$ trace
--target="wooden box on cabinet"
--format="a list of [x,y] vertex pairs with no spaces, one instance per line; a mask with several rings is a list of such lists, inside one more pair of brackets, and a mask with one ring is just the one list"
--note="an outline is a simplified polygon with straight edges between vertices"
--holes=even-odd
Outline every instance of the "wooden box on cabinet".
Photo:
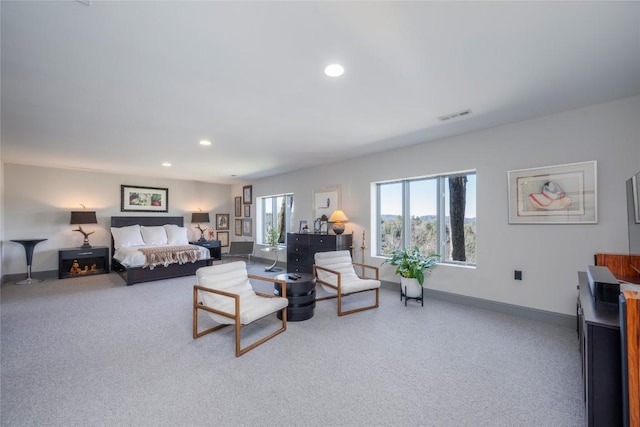
[[344,250],[350,250],[352,245],[352,234],[331,235],[327,234],[288,233],[287,238],[287,271],[294,273],[312,273],[315,253],[320,252]]
[[110,267],[109,248],[95,246],[91,248],[71,248],[59,250],[59,265],[58,267],[59,279],[80,277],[84,277],[88,275],[103,274],[110,272]]

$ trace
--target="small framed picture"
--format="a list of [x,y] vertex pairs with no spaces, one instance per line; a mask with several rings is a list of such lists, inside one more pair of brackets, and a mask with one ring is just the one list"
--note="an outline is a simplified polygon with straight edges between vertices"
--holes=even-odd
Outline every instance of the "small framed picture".
[[216,229],[221,230],[229,230],[229,214],[216,214]]
[[235,219],[234,228],[234,232],[235,236],[242,236],[242,219]]
[[301,220],[299,223],[299,233],[308,233],[308,222],[305,220]]
[[242,197],[240,196],[238,196],[234,198],[235,213],[234,211],[235,217],[241,217],[242,215]]
[[243,187],[243,204],[251,204],[252,202],[252,187],[253,186],[249,185]]
[[229,232],[227,231],[221,231],[217,232],[217,238],[221,243],[220,242],[221,247],[228,247],[229,245]]
[[242,220],[242,235],[244,236],[248,236],[248,237],[252,236],[252,222],[251,218],[245,218],[243,219]]
[[244,205],[244,217],[251,217],[251,205]]

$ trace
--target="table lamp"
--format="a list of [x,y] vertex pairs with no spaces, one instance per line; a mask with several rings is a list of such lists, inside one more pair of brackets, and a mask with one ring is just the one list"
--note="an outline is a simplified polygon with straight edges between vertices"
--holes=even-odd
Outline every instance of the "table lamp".
[[90,211],[84,210],[82,211],[71,211],[70,222],[71,225],[78,225],[78,229],[72,230],[80,232],[84,236],[84,240],[83,245],[80,247],[86,249],[92,248],[87,237],[96,231],[93,231],[88,233],[83,230],[81,226],[83,224],[97,224],[96,211]]
[[328,220],[328,222],[333,223],[333,229],[334,233],[338,235],[343,233],[345,231],[345,227],[344,222],[348,222],[349,219],[342,210],[335,210],[331,215]]
[[206,223],[210,222],[209,213],[207,212],[199,212],[195,213],[192,213],[191,223],[198,223],[197,227],[196,227],[201,233],[200,240],[199,238],[198,242],[203,242],[207,240],[204,237],[204,231],[208,228],[202,228],[200,224],[201,223]]

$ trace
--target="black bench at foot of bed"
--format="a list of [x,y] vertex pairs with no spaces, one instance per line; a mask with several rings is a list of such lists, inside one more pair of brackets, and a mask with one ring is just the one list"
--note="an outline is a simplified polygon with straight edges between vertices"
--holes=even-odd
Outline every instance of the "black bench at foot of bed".
[[156,266],[152,271],[148,268],[139,267],[129,268],[122,266],[116,259],[112,260],[112,270],[118,273],[124,280],[127,286],[139,283],[151,281],[195,275],[195,273],[198,268],[212,265],[213,258],[199,260],[194,263],[176,264],[171,264],[166,267],[162,266]]
[[[157,266],[152,270],[148,268],[138,267],[125,267],[116,260],[112,258],[111,263],[112,271],[117,272],[124,280],[127,286],[139,283],[165,279],[195,275],[196,270],[201,267],[210,266],[214,260],[211,258],[199,260],[193,263],[175,264],[170,264],[166,267],[162,266]],[[147,226],[161,226],[167,224],[174,224],[182,227],[184,223],[184,217],[161,216],[147,217],[142,216],[130,217],[119,216],[121,217],[111,217],[111,227],[123,227],[137,224]],[[114,251],[114,242],[112,237],[111,242],[111,254],[113,257]]]

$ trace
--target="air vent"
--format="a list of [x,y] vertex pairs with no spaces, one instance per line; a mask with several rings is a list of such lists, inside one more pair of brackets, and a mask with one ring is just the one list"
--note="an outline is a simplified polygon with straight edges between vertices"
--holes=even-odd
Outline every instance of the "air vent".
[[471,114],[471,109],[466,109],[461,111],[441,116],[437,118],[441,121],[446,121],[454,118],[461,117]]

